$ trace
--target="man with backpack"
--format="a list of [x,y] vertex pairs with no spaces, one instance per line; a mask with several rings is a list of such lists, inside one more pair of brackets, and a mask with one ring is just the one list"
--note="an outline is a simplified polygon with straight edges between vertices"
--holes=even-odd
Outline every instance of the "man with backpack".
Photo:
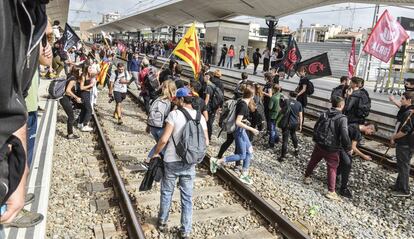
[[345,93],[349,86],[349,80],[348,76],[342,76],[340,79],[340,85],[332,89],[331,94],[330,100],[332,101],[333,98],[338,96],[343,98],[345,97]]
[[115,100],[116,103],[115,110],[114,114],[118,120],[118,124],[120,125],[123,123],[122,118],[122,109],[121,105],[122,101],[126,98],[127,88],[127,86],[130,81],[131,76],[128,73],[125,69],[124,64],[120,62],[120,63],[117,64],[117,70],[115,70],[115,72],[111,77],[110,82],[109,96],[110,98]]
[[332,102],[332,108],[323,113],[316,122],[314,129],[313,141],[315,142],[315,146],[305,172],[304,181],[305,184],[311,184],[310,177],[314,169],[323,158],[326,159],[328,171],[328,192],[325,197],[334,200],[341,200],[335,191],[336,181],[336,174],[339,163],[339,150],[344,149],[350,155],[352,155],[352,148],[350,139],[348,133],[348,125],[346,116],[341,113],[344,107],[344,99],[340,97],[335,97]]
[[241,80],[238,82],[234,91],[234,98],[237,99],[241,98],[243,93],[243,92],[240,88],[242,87],[240,86],[247,83],[248,75],[246,72],[242,72],[241,75]]
[[352,77],[351,80],[350,88],[347,92],[348,97],[347,97],[344,110],[344,114],[348,117],[348,123],[351,124],[353,123],[362,124],[364,123],[367,116],[369,115],[371,107],[371,100],[367,91],[363,88],[364,80],[358,77]]
[[213,131],[213,125],[215,118],[216,113],[218,109],[222,106],[224,99],[224,92],[216,85],[210,81],[210,75],[206,73],[204,80],[207,86],[206,85],[205,100],[205,104],[207,105],[208,111],[208,119],[207,124],[208,130],[208,134],[210,141]]
[[176,93],[176,101],[179,109],[170,112],[166,120],[164,131],[155,149],[153,160],[161,160],[159,154],[165,146],[167,147],[163,158],[164,166],[164,174],[161,183],[161,190],[160,209],[158,217],[158,229],[162,232],[167,231],[167,223],[173,195],[174,189],[176,185],[176,179],[179,178],[178,182],[181,194],[181,229],[180,227],[181,238],[190,238],[192,222],[192,198],[195,175],[195,165],[203,159],[209,142],[206,121],[199,111],[195,110],[192,106],[193,98],[188,88],[179,88]]
[[282,131],[282,145],[281,154],[277,161],[282,162],[286,159],[289,136],[290,135],[295,150],[294,154],[298,157],[298,141],[296,131],[298,128],[301,132],[303,124],[302,125],[303,112],[302,105],[296,99],[298,94],[294,91],[289,93],[289,99],[284,99],[281,103],[281,111],[279,117],[276,121],[278,122],[278,126]]

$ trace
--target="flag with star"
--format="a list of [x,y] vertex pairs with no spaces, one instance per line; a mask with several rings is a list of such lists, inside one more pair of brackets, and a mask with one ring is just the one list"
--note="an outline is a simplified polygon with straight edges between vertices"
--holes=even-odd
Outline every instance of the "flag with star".
[[180,41],[176,47],[173,52],[173,54],[177,56],[190,65],[194,73],[195,79],[198,79],[198,75],[200,71],[201,67],[200,58],[200,49],[195,24],[194,22],[188,31],[187,31],[185,35]]

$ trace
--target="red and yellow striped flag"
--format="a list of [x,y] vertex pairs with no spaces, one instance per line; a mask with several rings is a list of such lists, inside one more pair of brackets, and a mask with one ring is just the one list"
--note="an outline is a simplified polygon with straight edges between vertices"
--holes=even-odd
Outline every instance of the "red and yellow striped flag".
[[194,22],[188,31],[187,31],[185,35],[180,41],[174,50],[173,53],[187,63],[192,67],[194,73],[195,79],[198,79],[198,75],[200,71],[201,67],[200,58],[200,49],[195,24]]

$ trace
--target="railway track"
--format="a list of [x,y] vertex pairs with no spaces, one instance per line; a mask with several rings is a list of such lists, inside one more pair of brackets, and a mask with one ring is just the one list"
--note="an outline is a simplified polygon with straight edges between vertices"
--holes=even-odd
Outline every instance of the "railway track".
[[[150,149],[154,144],[152,137],[145,133],[146,121],[146,116],[134,101],[128,99],[124,101],[124,125],[117,125],[112,115],[114,104],[109,104],[102,90],[94,119],[101,147],[104,152],[108,170],[111,176],[111,183],[114,187],[116,192],[116,201],[120,204],[125,220],[124,225],[130,238],[175,238],[178,232],[180,217],[179,197],[177,191],[174,195],[170,217],[168,232],[162,236],[155,228],[160,196],[159,184],[155,185],[152,190],[145,192],[139,192],[138,187],[144,175],[139,163],[143,161]],[[251,189],[239,181],[237,174],[232,171],[223,169],[213,176],[208,173],[208,157],[204,162],[198,166],[193,199],[193,229],[192,238],[306,238],[310,238],[279,212],[273,208],[269,202],[263,199]]]

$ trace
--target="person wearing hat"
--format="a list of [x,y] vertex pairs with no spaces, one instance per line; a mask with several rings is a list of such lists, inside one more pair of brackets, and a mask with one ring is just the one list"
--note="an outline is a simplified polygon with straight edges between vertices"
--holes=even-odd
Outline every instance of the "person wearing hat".
[[[181,233],[181,238],[188,238],[191,232],[192,218],[192,198],[195,175],[195,164],[188,164],[184,162],[177,156],[173,138],[176,142],[180,139],[182,132],[187,120],[184,114],[181,110],[177,109],[170,112],[167,118],[162,136],[158,142],[155,150],[153,158],[160,158],[160,154],[165,146],[166,147],[163,159],[164,163],[164,174],[161,183],[161,190],[160,209],[158,219],[158,229],[162,232],[166,231],[167,227],[167,222],[171,205],[173,192],[176,184],[177,177],[178,179],[181,196]],[[178,89],[175,96],[177,106],[188,112],[192,119],[196,117],[197,111],[192,107],[193,97],[190,89],[184,87]],[[202,115],[200,122],[203,129],[207,146],[209,144],[206,121]]]

